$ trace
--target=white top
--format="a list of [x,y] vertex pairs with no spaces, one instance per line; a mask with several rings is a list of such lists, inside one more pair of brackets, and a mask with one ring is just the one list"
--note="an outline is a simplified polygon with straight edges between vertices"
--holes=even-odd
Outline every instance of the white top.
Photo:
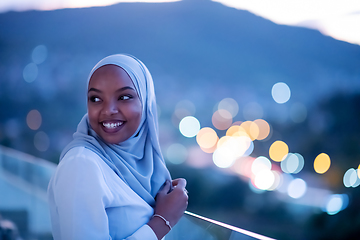
[[90,150],[83,147],[75,147],[67,152],[59,164],[56,171],[49,184],[48,192],[48,196],[53,233],[54,240],[106,240],[110,239],[143,240],[157,240],[155,233],[147,224],[153,213],[153,208],[135,193],[129,186],[125,184],[105,162],[96,154]]

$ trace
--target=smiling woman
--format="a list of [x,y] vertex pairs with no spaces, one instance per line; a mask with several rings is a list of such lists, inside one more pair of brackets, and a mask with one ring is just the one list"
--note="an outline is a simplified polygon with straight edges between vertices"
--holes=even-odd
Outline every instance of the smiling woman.
[[132,55],[116,54],[102,59],[92,70],[88,79],[88,112],[79,123],[74,139],[63,151],[56,171],[49,184],[48,194],[54,239],[81,240],[119,239],[146,240],[162,239],[180,219],[186,209],[188,197],[185,189],[186,183],[185,179],[178,179],[172,180],[161,153],[158,136],[157,108],[152,77],[144,64]]

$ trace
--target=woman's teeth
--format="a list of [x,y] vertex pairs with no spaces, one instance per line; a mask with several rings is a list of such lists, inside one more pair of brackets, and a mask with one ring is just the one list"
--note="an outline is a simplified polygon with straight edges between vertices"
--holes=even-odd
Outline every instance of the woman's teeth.
[[112,129],[117,127],[123,124],[123,122],[119,122],[115,123],[103,123],[103,126],[107,128]]

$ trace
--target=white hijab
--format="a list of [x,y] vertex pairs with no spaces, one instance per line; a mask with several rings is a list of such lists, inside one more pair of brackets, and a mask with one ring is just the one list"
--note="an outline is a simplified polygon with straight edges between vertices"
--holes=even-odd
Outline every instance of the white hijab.
[[60,158],[60,162],[63,157],[71,148],[79,146],[84,146],[98,154],[130,188],[151,205],[153,205],[155,196],[165,181],[171,179],[170,175],[167,169],[160,149],[158,133],[157,107],[152,77],[145,65],[139,60],[133,56],[122,54],[115,54],[107,57],[98,62],[92,70],[88,78],[88,83],[93,73],[102,66],[110,64],[119,66],[125,70],[132,80],[142,103],[142,116],[140,125],[134,135],[125,141],[118,144],[109,144],[103,141],[92,129],[89,122],[87,113],[80,122],[76,131],[73,136],[73,141],[62,151]]

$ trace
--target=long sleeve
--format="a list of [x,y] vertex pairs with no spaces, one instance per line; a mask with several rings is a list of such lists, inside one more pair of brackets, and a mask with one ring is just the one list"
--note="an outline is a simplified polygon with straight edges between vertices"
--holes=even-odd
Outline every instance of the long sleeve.
[[[58,168],[49,185],[49,201],[53,230],[53,235],[55,240],[106,240],[110,239],[143,240],[157,239],[154,233],[146,223],[149,217],[152,213],[148,206],[144,205],[139,199],[131,199],[137,197],[111,170],[107,169],[107,165],[102,165],[100,160],[86,149],[82,148],[77,148],[58,164]],[[139,218],[139,223],[129,222],[133,217]],[[130,216],[132,211],[135,216]]]

